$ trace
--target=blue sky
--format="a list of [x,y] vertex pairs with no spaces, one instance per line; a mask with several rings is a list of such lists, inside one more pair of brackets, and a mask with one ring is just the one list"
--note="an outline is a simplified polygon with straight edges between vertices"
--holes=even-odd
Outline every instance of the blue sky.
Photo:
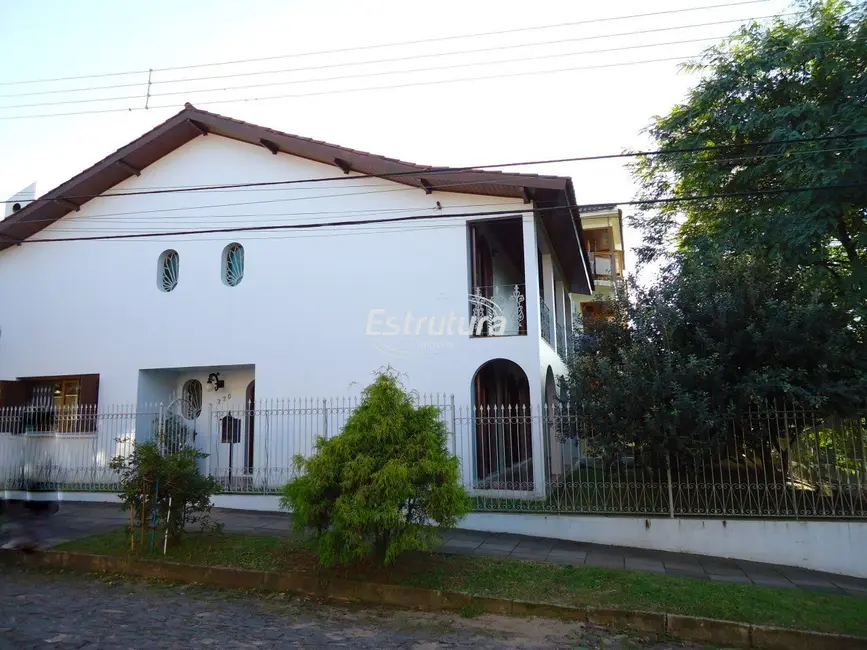
[[[564,23],[719,4],[719,0],[646,2],[618,0],[602,3],[569,1],[441,0],[434,5],[394,2],[223,1],[127,3],[99,0],[8,2],[0,4],[0,38],[4,44],[0,68],[0,82],[131,71],[142,73],[55,83],[0,85],[0,196],[7,197],[35,180],[41,194],[154,126],[189,102],[203,108],[281,130],[416,162],[440,165],[466,165],[610,153],[649,144],[640,134],[653,115],[663,113],[682,98],[696,79],[678,71],[680,60],[630,65],[637,61],[694,55],[737,27],[737,22],[600,39],[605,35],[764,16],[792,10],[780,0],[656,16],[312,56],[303,53]],[[524,171],[572,175],[581,204],[631,199],[635,190],[621,160],[532,167]],[[168,71],[159,68],[278,56],[273,61]],[[108,108],[136,110],[38,119],[21,116]],[[9,105],[120,97],[114,101],[14,108]],[[127,83],[130,87],[43,95],[21,94]],[[531,72],[522,76],[454,83],[432,83],[454,78]],[[363,92],[333,92],[357,87],[427,84]],[[167,106],[144,111],[148,69],[153,69],[150,106]],[[500,47],[509,49],[432,57],[428,55]],[[553,69],[622,64],[627,65],[549,73]],[[217,80],[183,81],[195,76],[236,75]],[[233,91],[223,88],[251,84],[281,84]],[[262,101],[253,98],[279,94],[307,95]],[[707,40],[656,47],[636,46],[697,39]],[[469,64],[475,66],[423,71],[417,69]],[[577,52],[627,47],[634,49],[581,54]],[[506,59],[510,62],[492,65],[481,63]]]

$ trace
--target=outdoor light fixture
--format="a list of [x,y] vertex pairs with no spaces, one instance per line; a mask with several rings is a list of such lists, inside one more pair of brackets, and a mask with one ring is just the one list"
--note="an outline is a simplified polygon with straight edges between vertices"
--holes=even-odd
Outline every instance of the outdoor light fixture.
[[210,373],[208,377],[207,383],[212,386],[215,392],[224,387],[225,381],[219,378],[220,373]]

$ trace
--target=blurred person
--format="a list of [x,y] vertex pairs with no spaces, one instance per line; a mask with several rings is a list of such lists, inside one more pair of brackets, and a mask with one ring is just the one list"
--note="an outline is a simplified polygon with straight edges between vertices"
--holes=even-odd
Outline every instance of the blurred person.
[[59,509],[56,493],[34,489],[26,489],[22,498],[8,498],[6,493],[0,507],[0,513],[2,517],[4,532],[10,536],[9,541],[1,548],[28,551],[37,549],[44,544],[47,538],[49,517]]

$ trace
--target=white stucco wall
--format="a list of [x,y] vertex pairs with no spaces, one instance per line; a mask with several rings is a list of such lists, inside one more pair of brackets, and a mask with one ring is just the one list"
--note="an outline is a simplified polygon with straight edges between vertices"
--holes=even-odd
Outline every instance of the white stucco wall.
[[[460,522],[458,527],[467,530],[520,534],[596,544],[679,552],[791,566],[858,577],[867,578],[867,558],[864,553],[867,543],[867,522],[807,521],[802,522],[754,520],[676,519],[629,517],[491,513],[471,513]],[[225,494],[214,497],[215,507],[268,512],[280,512],[279,497],[272,495],[240,495]],[[59,493],[45,496],[70,501],[118,502],[117,495],[105,493]],[[23,493],[7,492],[7,498],[21,498]]]
[[[406,385],[421,392],[455,393],[458,403],[470,404],[470,382],[478,366],[494,357],[508,358],[523,366],[532,384],[539,384],[538,304],[527,297],[529,336],[480,340],[462,336],[366,337],[369,309],[381,309],[393,316],[466,316],[469,285],[466,219],[458,218],[383,226],[305,231],[248,232],[116,241],[27,244],[0,252],[0,378],[100,373],[100,404],[135,403],[139,395],[139,369],[254,365],[258,397],[325,396],[352,394],[371,380],[373,371],[388,365],[405,374]],[[279,224],[403,214],[435,213],[438,200],[445,213],[527,207],[519,200],[424,191],[373,178],[347,183],[325,183],[243,191],[145,195],[95,199],[37,235],[37,239],[164,230]],[[212,135],[198,138],[122,184],[114,190],[334,176],[334,168]],[[220,280],[221,252],[233,240],[246,247],[245,277],[238,287],[228,287]],[[164,294],[156,286],[158,256],[170,247],[180,254],[180,279],[176,290]],[[537,287],[533,216],[525,215],[526,287]],[[375,348],[374,343],[386,343],[388,352]]]
[[797,522],[790,521],[750,520],[673,519],[632,517],[486,513],[472,513],[462,521],[460,527],[471,530],[520,534],[591,543],[689,553],[785,565],[860,577],[867,577],[867,522],[819,521]]

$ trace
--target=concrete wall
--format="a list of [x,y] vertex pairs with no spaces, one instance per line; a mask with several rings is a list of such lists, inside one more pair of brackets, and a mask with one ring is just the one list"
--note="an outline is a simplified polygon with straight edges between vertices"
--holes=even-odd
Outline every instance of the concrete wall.
[[[538,306],[530,296],[527,301],[529,335],[480,340],[465,336],[433,337],[424,328],[419,336],[366,336],[369,310],[378,308],[397,316],[467,315],[468,274],[466,218],[445,218],[411,224],[307,231],[246,232],[117,241],[33,243],[0,251],[0,379],[67,374],[100,373],[100,404],[135,403],[140,394],[140,369],[255,365],[258,397],[330,396],[357,393],[377,369],[390,365],[405,375],[406,385],[421,392],[455,393],[459,403],[469,403],[470,383],[475,371],[490,358],[509,358],[526,369],[531,382],[539,386]],[[249,225],[269,225],[404,214],[436,214],[512,208],[528,209],[521,200],[437,192],[432,194],[379,179],[365,179],[350,183],[320,183],[243,191],[145,195],[97,198],[36,235],[34,239]],[[212,135],[198,138],[118,186],[116,190],[334,176],[334,168]],[[221,254],[228,243],[236,241],[245,247],[245,276],[236,288],[221,281]],[[180,255],[179,285],[167,294],[157,288],[157,260],[170,247]],[[524,238],[527,289],[537,288],[533,213],[524,213]],[[163,388],[144,386],[145,395]]]
[[485,513],[472,513],[463,520],[460,527],[471,530],[520,534],[591,543],[690,553],[768,563],[780,564],[867,578],[867,522],[812,521],[806,522],[755,520],[668,519],[631,517]]
[[[488,513],[471,513],[459,524],[460,529],[519,534],[598,544],[679,552],[800,567],[808,569],[867,578],[867,558],[864,553],[867,543],[867,522],[815,521],[800,522],[759,520],[663,519],[657,518]],[[217,495],[214,500],[216,507],[269,512],[280,512],[278,495]],[[75,501],[117,502],[117,495],[102,493],[60,493],[49,497]],[[10,493],[6,495],[13,499],[19,493]]]

